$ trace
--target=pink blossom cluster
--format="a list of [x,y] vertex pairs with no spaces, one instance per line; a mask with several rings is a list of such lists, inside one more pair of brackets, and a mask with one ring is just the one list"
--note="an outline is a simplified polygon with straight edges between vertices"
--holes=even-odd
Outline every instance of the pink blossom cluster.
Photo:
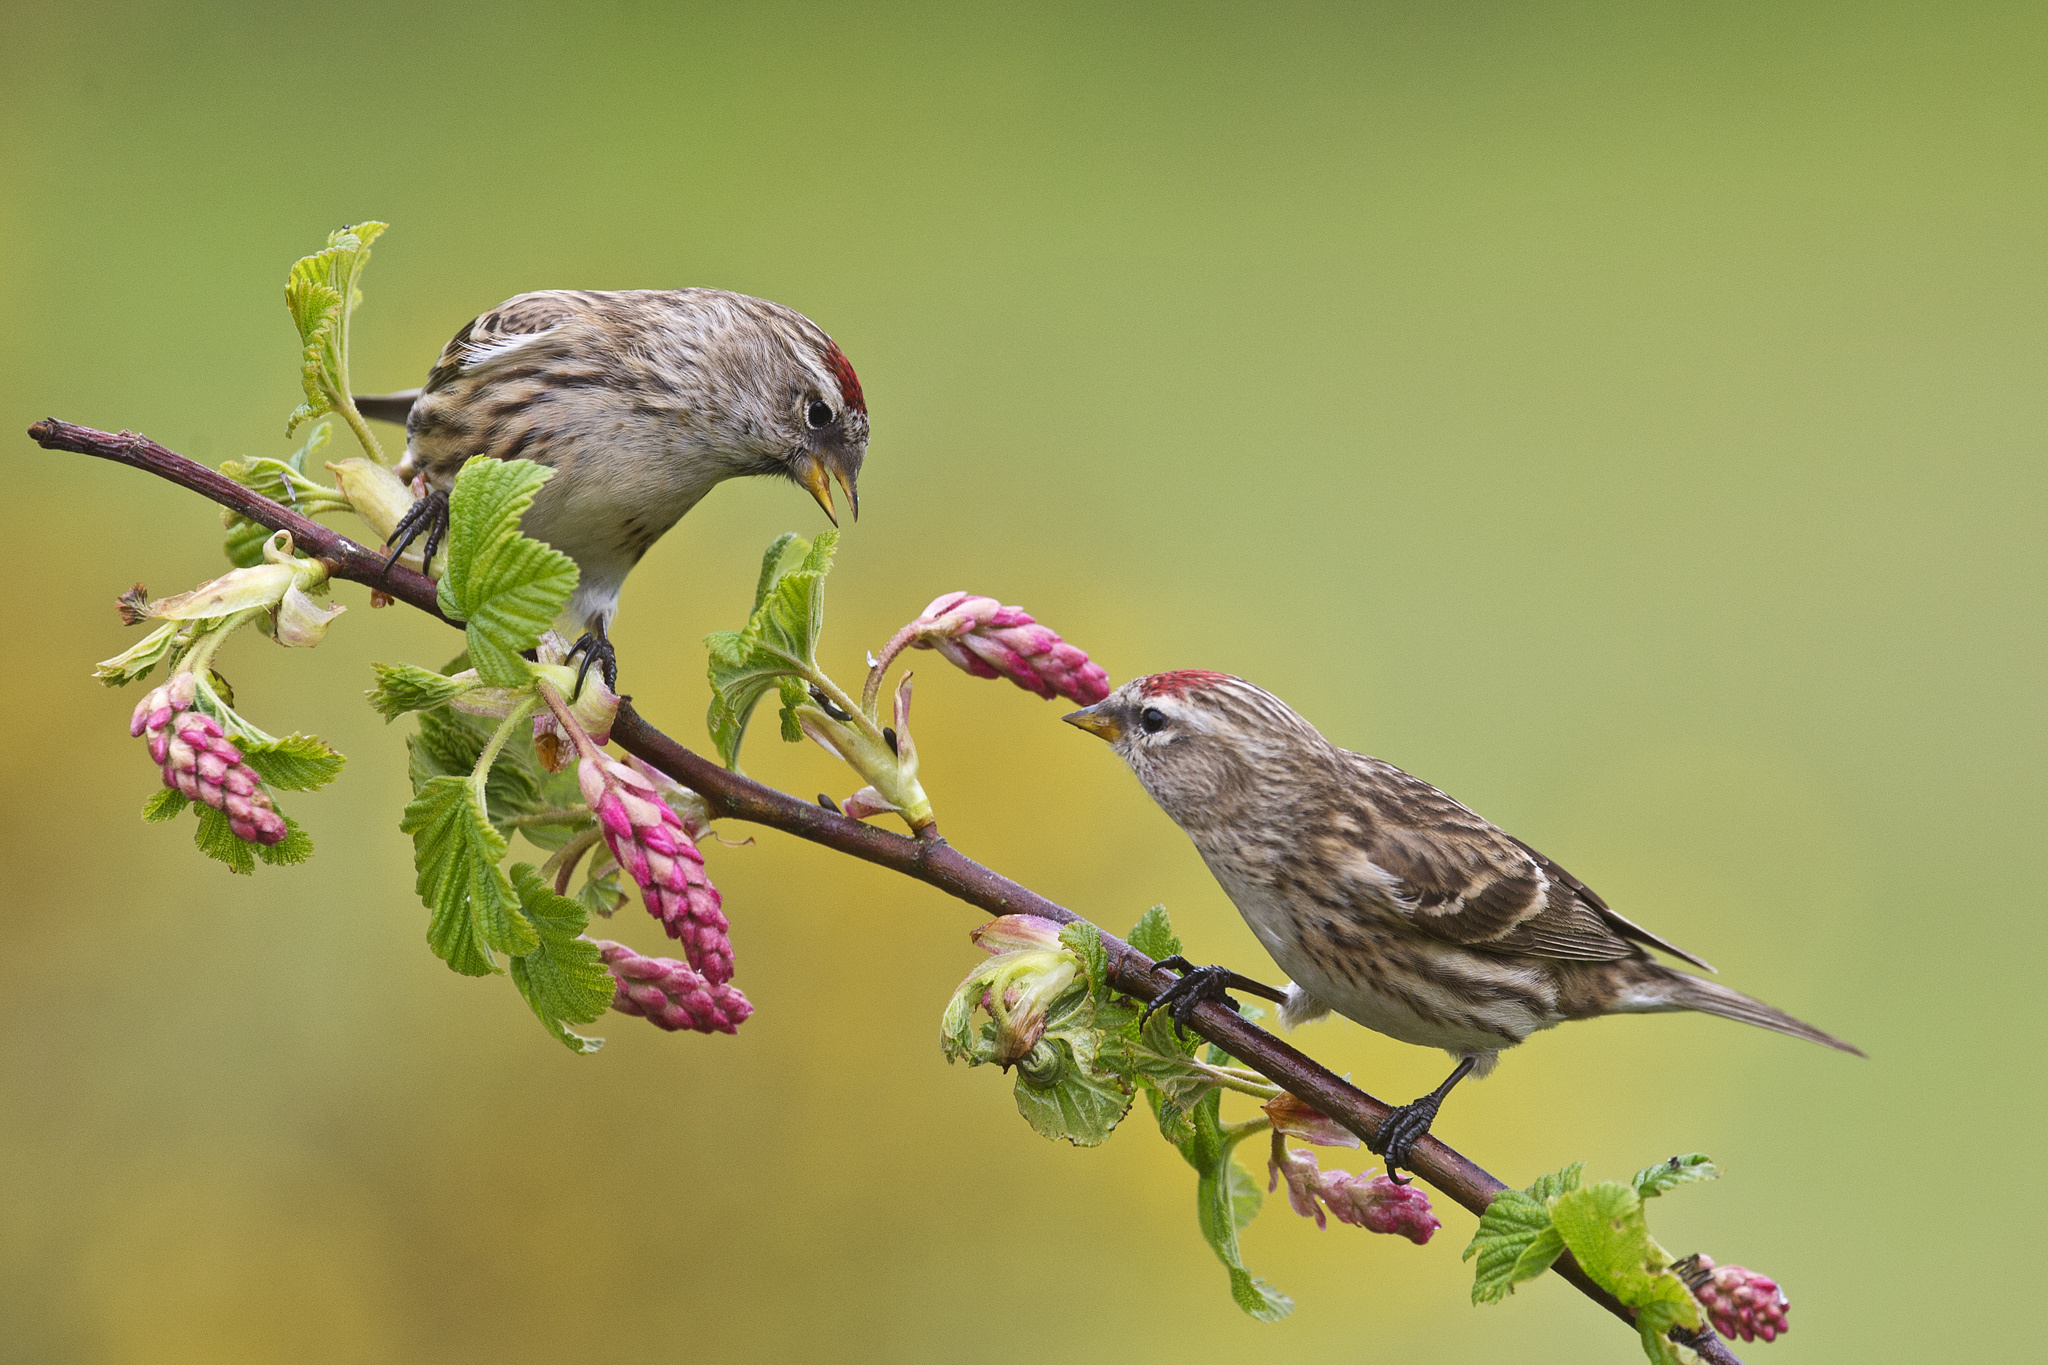
[[1316,1218],[1319,1228],[1326,1227],[1325,1208],[1341,1222],[1362,1227],[1372,1232],[1405,1236],[1417,1245],[1426,1244],[1441,1224],[1433,1214],[1427,1194],[1414,1184],[1397,1185],[1383,1174],[1370,1177],[1340,1171],[1322,1172],[1312,1151],[1286,1148],[1277,1138],[1270,1166],[1269,1191],[1285,1177],[1291,1206],[1298,1215]]
[[987,678],[1006,677],[1020,687],[1047,698],[1064,697],[1087,706],[1108,696],[1107,673],[1084,653],[1017,606],[1006,606],[993,598],[955,592],[936,599],[902,633],[913,647],[935,649],[952,664],[975,676]]
[[1686,1279],[1718,1332],[1727,1339],[1771,1341],[1788,1330],[1789,1299],[1773,1279],[1740,1266],[1716,1267],[1709,1256],[1696,1256],[1698,1271]]
[[728,984],[712,982],[687,964],[673,959],[645,957],[614,941],[597,940],[602,959],[615,979],[614,1011],[646,1018],[664,1030],[732,1033],[753,1011],[742,991]]
[[669,935],[682,943],[691,967],[719,986],[732,979],[734,963],[728,920],[722,911],[722,898],[706,873],[703,858],[688,828],[647,777],[591,749],[580,762],[578,773],[582,795],[596,815],[614,857],[640,887],[649,912],[661,920]]
[[191,709],[197,688],[192,674],[184,671],[149,693],[135,709],[131,722],[131,736],[146,736],[151,757],[162,767],[163,785],[226,814],[232,833],[246,842],[276,845],[287,837],[288,827],[260,786],[256,773],[244,763],[241,751],[225,737],[222,727],[210,716]]

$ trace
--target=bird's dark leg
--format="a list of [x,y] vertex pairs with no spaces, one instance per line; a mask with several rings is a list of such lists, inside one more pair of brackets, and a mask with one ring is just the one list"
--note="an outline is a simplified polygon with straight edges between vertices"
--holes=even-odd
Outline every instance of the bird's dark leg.
[[593,664],[598,665],[606,686],[616,689],[617,670],[615,650],[604,630],[602,622],[595,622],[592,629],[580,636],[564,658],[565,663],[575,659],[579,653],[584,657],[578,671],[574,690],[570,699],[572,703],[578,698],[585,679]]
[[447,492],[431,487],[402,517],[385,543],[393,549],[384,567],[385,574],[414,540],[424,532],[426,537],[422,562],[422,572],[428,570],[435,554],[445,537],[449,526],[449,504]]
[[1427,1095],[1394,1110],[1382,1125],[1378,1137],[1368,1143],[1368,1149],[1384,1159],[1387,1177],[1397,1184],[1409,1183],[1398,1175],[1397,1168],[1405,1165],[1412,1146],[1428,1133],[1442,1102],[1452,1089],[1474,1069],[1477,1058],[1465,1057],[1445,1081]]
[[1176,1032],[1185,1037],[1187,1022],[1195,1008],[1204,1001],[1216,1001],[1237,1012],[1239,1005],[1225,993],[1230,990],[1238,990],[1283,1003],[1287,994],[1218,965],[1198,967],[1182,956],[1175,955],[1157,962],[1156,966],[1180,973],[1179,979],[1152,1000],[1141,1015],[1141,1028],[1155,1011],[1166,1009],[1175,1024]]

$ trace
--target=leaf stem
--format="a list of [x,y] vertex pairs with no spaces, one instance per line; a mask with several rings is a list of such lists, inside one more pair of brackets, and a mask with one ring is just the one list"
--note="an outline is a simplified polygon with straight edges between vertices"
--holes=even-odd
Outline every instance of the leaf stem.
[[516,705],[500,724],[482,750],[471,776],[471,780],[479,808],[489,811],[485,793],[488,775],[498,755],[518,726],[527,721],[542,704],[540,698],[529,696]]

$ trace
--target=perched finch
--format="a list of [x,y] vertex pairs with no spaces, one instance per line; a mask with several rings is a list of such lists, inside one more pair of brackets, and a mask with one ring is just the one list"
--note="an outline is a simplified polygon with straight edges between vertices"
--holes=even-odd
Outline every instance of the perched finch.
[[475,455],[530,459],[555,469],[524,517],[524,530],[575,560],[580,585],[563,613],[564,625],[585,632],[577,651],[601,662],[608,683],[616,679],[607,631],[623,580],[652,544],[721,481],[742,475],[781,475],[809,491],[836,523],[828,477],[837,479],[858,516],[856,482],[869,437],[868,413],[856,373],[830,337],[804,316],[778,303],[719,290],[697,288],[668,291],[547,291],[518,295],[463,326],[448,343],[421,390],[355,399],[364,415],[406,423],[407,449],[397,472],[406,479],[423,476],[427,491],[393,533],[394,555],[424,533],[427,563],[446,530],[448,493],[463,463]]
[[1291,1026],[1334,1011],[1389,1037],[1451,1052],[1458,1066],[1438,1089],[1395,1112],[1372,1147],[1392,1173],[1426,1131],[1449,1090],[1468,1074],[1487,1075],[1502,1050],[1563,1021],[1612,1014],[1694,1010],[1756,1025],[1862,1055],[1851,1045],[1755,999],[1653,960],[1646,947],[1713,969],[1622,916],[1568,872],[1436,789],[1381,760],[1339,749],[1276,697],[1238,678],[1204,670],[1140,677],[1065,719],[1109,741],[1165,812],[1183,829],[1260,941],[1292,979],[1284,994],[1223,970],[1170,962],[1184,976],[1156,1000],[1182,1019],[1199,999],[1223,999],[1224,989],[1250,989],[1282,1001],[1281,1018]]

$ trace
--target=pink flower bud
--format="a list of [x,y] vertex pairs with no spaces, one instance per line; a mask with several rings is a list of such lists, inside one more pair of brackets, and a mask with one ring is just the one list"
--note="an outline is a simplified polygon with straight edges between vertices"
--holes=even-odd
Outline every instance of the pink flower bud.
[[191,708],[197,691],[192,673],[181,673],[145,697],[131,718],[131,734],[146,736],[151,758],[161,766],[164,785],[226,814],[233,834],[248,842],[275,845],[288,835],[288,825],[275,811],[255,772],[246,766],[240,749],[226,738],[218,721]]
[[583,796],[597,816],[612,855],[640,887],[648,909],[683,946],[690,965],[715,985],[730,981],[733,970],[733,953],[721,896],[706,875],[703,858],[680,816],[662,797],[652,781],[634,769],[595,752],[579,761],[578,777]]
[[1678,1268],[1717,1330],[1724,1338],[1771,1341],[1788,1330],[1789,1299],[1775,1281],[1761,1274],[1736,1265],[1717,1268],[1710,1257],[1702,1255],[1690,1259],[1697,1268],[1687,1272],[1683,1261]]
[[1361,1144],[1357,1135],[1290,1093],[1284,1092],[1262,1106],[1275,1132],[1320,1146],[1356,1148]]
[[616,942],[597,940],[602,960],[615,978],[615,995],[612,1008],[625,1014],[644,1017],[665,1030],[733,1033],[752,1012],[752,1006],[738,988],[710,981],[687,964],[672,959],[644,957]]
[[891,641],[876,668],[883,668],[905,646],[935,650],[953,664],[975,676],[988,678],[1007,677],[1020,687],[1047,698],[1064,697],[1087,706],[1109,695],[1106,672],[1083,652],[1018,607],[1001,605],[996,599],[955,592],[936,599]]
[[1059,935],[1061,926],[1056,922],[1039,916],[1019,914],[1002,916],[985,923],[970,932],[970,938],[975,944],[991,954],[1033,950],[1058,951],[1063,948]]
[[1321,1172],[1313,1152],[1286,1147],[1281,1130],[1275,1129],[1269,1168],[1269,1192],[1285,1178],[1291,1207],[1301,1216],[1315,1218],[1320,1229],[1326,1227],[1325,1208],[1341,1222],[1377,1233],[1401,1235],[1418,1245],[1426,1244],[1442,1224],[1433,1214],[1427,1194],[1417,1184],[1397,1185],[1383,1174],[1370,1176],[1342,1171]]

